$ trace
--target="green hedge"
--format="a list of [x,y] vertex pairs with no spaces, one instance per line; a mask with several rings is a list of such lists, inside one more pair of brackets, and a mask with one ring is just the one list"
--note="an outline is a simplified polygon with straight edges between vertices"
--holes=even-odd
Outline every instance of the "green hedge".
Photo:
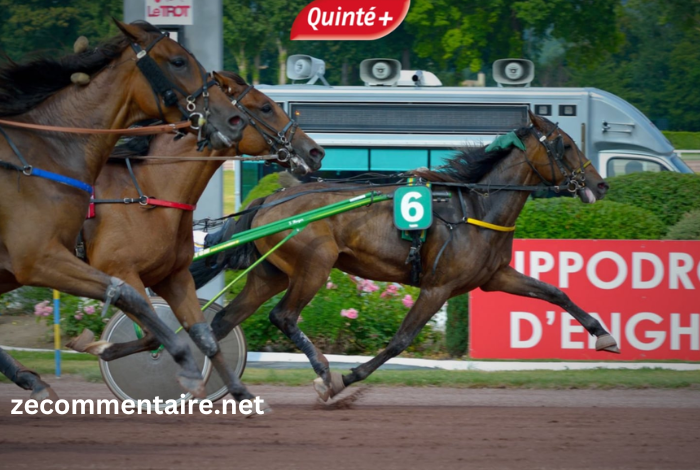
[[[332,270],[328,285],[322,288],[301,314],[300,328],[321,351],[330,354],[375,354],[386,346],[398,329],[409,308],[407,296],[413,301],[417,298],[420,289],[381,282],[374,283],[370,281],[365,285],[370,292],[365,291],[347,275],[337,270]],[[296,351],[295,347],[269,320],[269,314],[285,293],[281,293],[264,303],[256,313],[242,323],[250,351]],[[443,342],[442,336],[428,324],[413,342],[407,351],[420,354],[431,354],[439,352]],[[241,291],[245,284],[243,280],[226,296],[231,298]],[[354,309],[355,318],[350,318],[341,313]],[[227,273],[227,278],[232,277],[234,273]]]
[[578,198],[557,198],[555,199],[538,199],[527,202],[517,222],[515,238],[589,239],[659,239],[665,231],[663,223],[651,212],[631,205],[602,200],[592,204],[583,204]]
[[281,187],[279,183],[279,173],[272,173],[262,178],[259,182],[250,192],[242,203],[241,207],[244,208],[253,200],[262,197],[268,196]]
[[681,220],[676,224],[669,228],[668,232],[664,238],[668,240],[700,240],[700,210],[695,210],[685,214]]
[[451,357],[460,357],[467,353],[468,347],[469,321],[469,294],[464,294],[454,297],[448,301],[447,312],[447,317],[445,335],[445,342],[447,351]]
[[700,209],[700,175],[694,174],[684,174],[672,172],[642,172],[610,178],[606,181],[611,185],[605,200],[632,205],[653,212],[664,224],[664,234],[670,226],[676,224],[686,212],[696,209]]
[[676,149],[680,149],[691,150],[700,149],[700,132],[684,132],[664,131],[663,133]]

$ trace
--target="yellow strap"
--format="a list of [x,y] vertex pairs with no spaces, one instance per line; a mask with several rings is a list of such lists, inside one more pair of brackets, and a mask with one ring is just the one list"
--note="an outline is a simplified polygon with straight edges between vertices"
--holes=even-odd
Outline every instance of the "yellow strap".
[[589,159],[583,166],[583,168],[586,168],[587,166],[591,165],[591,161]]
[[471,218],[467,218],[467,223],[470,224],[486,228],[497,231],[506,232],[513,232],[516,228],[515,226],[509,227],[497,225],[486,222]]

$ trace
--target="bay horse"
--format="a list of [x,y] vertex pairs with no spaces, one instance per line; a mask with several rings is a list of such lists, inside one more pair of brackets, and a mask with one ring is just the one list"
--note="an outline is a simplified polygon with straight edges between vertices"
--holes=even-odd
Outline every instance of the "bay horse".
[[[530,114],[531,125],[515,131],[524,150],[514,147],[487,151],[483,148],[465,148],[437,171],[418,169],[410,173],[431,182],[432,187],[448,190],[452,196],[447,202],[434,204],[435,220],[420,251],[424,268],[418,282],[412,282],[411,266],[406,264],[411,242],[403,240],[393,222],[393,206],[388,203],[376,203],[312,223],[250,272],[243,291],[214,318],[212,326],[218,339],[222,338],[259,308],[267,300],[286,289],[284,296],[271,312],[269,318],[309,359],[318,377],[313,385],[325,401],[353,383],[363,380],[388,360],[404,351],[428,321],[448,299],[479,287],[487,291],[499,291],[546,300],[566,310],[597,338],[596,349],[619,353],[615,341],[599,322],[575,304],[560,289],[520,273],[509,266],[512,257],[513,227],[531,191],[541,188],[540,183],[569,188],[584,202],[592,203],[604,196],[608,186],[569,136],[545,118]],[[416,285],[422,290],[389,345],[375,357],[344,375],[329,370],[328,361],[297,326],[300,313],[327,281],[332,268],[367,279]],[[267,207],[241,217],[234,232],[240,232],[365,193],[378,187],[349,185],[320,182],[295,186],[249,204],[249,209],[264,203]],[[288,234],[287,230],[225,252],[226,259],[218,264],[234,269],[246,268],[260,255],[267,252]],[[395,191],[395,186],[379,188],[388,193]],[[288,201],[278,205],[273,202],[282,199]]]
[[[202,138],[217,148],[225,148],[240,140],[246,120],[220,88],[213,85],[194,56],[158,29],[145,22],[126,24],[115,21],[121,33],[100,46],[59,58],[37,58],[21,64],[10,61],[0,68],[0,241],[0,295],[24,285],[50,287],[69,294],[111,302],[140,320],[162,343],[182,368],[177,377],[183,388],[198,397],[204,394],[203,380],[189,347],[161,322],[137,290],[120,280],[84,264],[73,255],[75,241],[87,213],[92,187],[118,138],[119,130],[147,118],[158,118],[171,124],[189,117],[194,118]],[[32,391],[32,399],[56,397],[50,387],[35,373],[25,368],[4,351],[0,350],[0,371],[21,387]],[[73,84],[70,77],[75,74],[89,75],[92,79],[84,86]],[[55,125],[73,126],[56,133]],[[17,127],[38,124],[40,130]],[[75,135],[88,128],[92,134]]]
[[[95,217],[86,221],[82,231],[87,262],[93,267],[124,280],[147,298],[146,288],[150,287],[170,305],[173,312],[185,329],[210,328],[204,318],[189,269],[194,253],[192,228],[194,207],[215,171],[222,165],[223,160],[209,159],[190,161],[177,159],[196,154],[196,140],[192,135],[176,141],[164,135],[158,135],[151,140],[143,137],[133,138],[126,148],[117,147],[112,155],[124,158],[146,156],[143,161],[135,160],[133,175],[143,194],[169,202],[190,205],[190,210],[133,203],[127,204],[115,202],[133,200],[137,196],[131,173],[123,160],[111,159],[98,178],[95,188],[96,199],[113,202],[96,206]],[[319,168],[325,151],[295,125],[275,102],[234,73],[219,72],[214,74],[222,87],[255,125],[247,126],[237,147],[218,151],[204,150],[199,156],[263,155],[281,151],[284,156],[281,165],[290,167],[293,173],[303,175]],[[143,338],[127,343],[114,344],[103,341],[93,342],[94,334],[86,330],[68,345],[75,350],[97,354],[102,359],[108,361],[139,352],[157,349],[161,342],[147,330]],[[236,400],[254,398],[240,382],[239,378],[225,362],[219,347],[216,342],[205,352]],[[291,154],[287,154],[281,139],[287,137]],[[164,160],[148,160],[148,155],[171,157]]]

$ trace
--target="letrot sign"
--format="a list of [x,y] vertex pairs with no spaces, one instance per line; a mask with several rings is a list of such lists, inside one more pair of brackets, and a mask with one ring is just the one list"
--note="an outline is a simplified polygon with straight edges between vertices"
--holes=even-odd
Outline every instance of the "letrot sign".
[[150,23],[156,25],[193,25],[193,4],[194,0],[145,0],[145,19]]
[[502,293],[487,293],[478,289],[472,292],[470,304],[470,349],[472,358],[598,360],[700,360],[700,241],[600,240],[528,240],[514,240],[512,266],[518,271],[558,287],[574,302],[601,322],[618,342],[622,355],[595,352],[595,341],[571,315],[559,307],[539,300]]

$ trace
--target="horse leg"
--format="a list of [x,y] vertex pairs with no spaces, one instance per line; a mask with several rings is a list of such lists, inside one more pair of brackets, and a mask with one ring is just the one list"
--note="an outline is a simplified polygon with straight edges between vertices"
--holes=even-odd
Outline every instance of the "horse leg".
[[0,372],[21,388],[32,391],[30,398],[39,401],[46,399],[50,399],[54,401],[58,400],[58,396],[49,385],[40,378],[39,374],[26,368],[0,347]]
[[[13,266],[18,283],[26,285],[48,286],[72,295],[100,300],[106,299],[108,294],[113,294],[114,305],[124,311],[131,312],[147,330],[151,332],[172,356],[182,369],[178,374],[178,381],[184,389],[197,397],[202,397],[205,393],[204,382],[196,362],[188,346],[184,343],[155,315],[146,299],[133,288],[119,279],[108,275],[85,264],[73,256],[63,245],[42,247],[46,255],[41,259],[23,266]],[[94,352],[101,355],[101,349],[106,349],[108,345],[104,344]]]
[[353,369],[351,373],[343,376],[343,386],[347,387],[353,383],[363,380],[387,361],[403,352],[412,342],[426,324],[450,297],[450,291],[446,288],[424,288],[420,293],[416,301],[407,314],[397,332],[390,341],[387,347],[371,360]]
[[217,340],[222,340],[237,326],[257,311],[260,306],[275,295],[287,288],[288,284],[288,277],[280,272],[273,276],[266,276],[262,266],[251,271],[248,275],[244,288],[225,308],[217,313],[211,324],[214,333]]
[[[105,361],[110,361],[141,352],[148,351],[152,351],[158,348],[161,344],[155,336],[148,330],[144,329],[138,318],[128,312],[123,312],[133,321],[140,325],[144,333],[143,337],[135,340],[122,343],[111,343],[104,341],[94,341],[95,336],[93,332],[86,329],[77,337],[68,342],[66,346],[79,352],[84,352],[96,355]],[[139,277],[125,273],[126,274],[117,276],[122,279],[129,285],[135,288],[144,299],[148,299],[145,286]]]
[[270,321],[306,355],[319,378],[314,381],[314,387],[324,401],[338,393],[343,389],[342,382],[342,376],[338,373],[330,371],[328,361],[322,353],[298,327],[298,319],[301,312],[326,282],[330,273],[330,267],[323,269],[323,264],[319,263],[314,270],[305,271],[304,275],[293,277],[290,286],[281,301],[274,307],[269,316]]
[[508,265],[498,271],[494,275],[481,289],[485,291],[500,291],[516,295],[541,299],[565,309],[592,335],[597,336],[596,351],[606,351],[614,353],[621,353],[615,340],[602,326],[599,321],[573,303],[565,293],[553,286],[520,273]]
[[[168,277],[152,288],[158,294],[171,306],[173,312],[199,349],[211,360],[217,372],[236,401],[240,401],[245,399],[254,400],[255,396],[250,393],[232,368],[226,362],[217,340],[211,328],[207,323],[198,301],[194,281],[187,266],[185,269],[171,273]],[[267,407],[266,412],[272,410]]]
[[[0,372],[21,388],[32,391],[30,398],[39,401],[46,399],[50,399],[56,401],[58,397],[49,384],[43,381],[39,375],[35,372],[26,368],[19,362],[0,347]],[[11,291],[19,287],[19,284],[9,282],[0,284],[0,295]],[[8,278],[10,277],[8,272]]]

